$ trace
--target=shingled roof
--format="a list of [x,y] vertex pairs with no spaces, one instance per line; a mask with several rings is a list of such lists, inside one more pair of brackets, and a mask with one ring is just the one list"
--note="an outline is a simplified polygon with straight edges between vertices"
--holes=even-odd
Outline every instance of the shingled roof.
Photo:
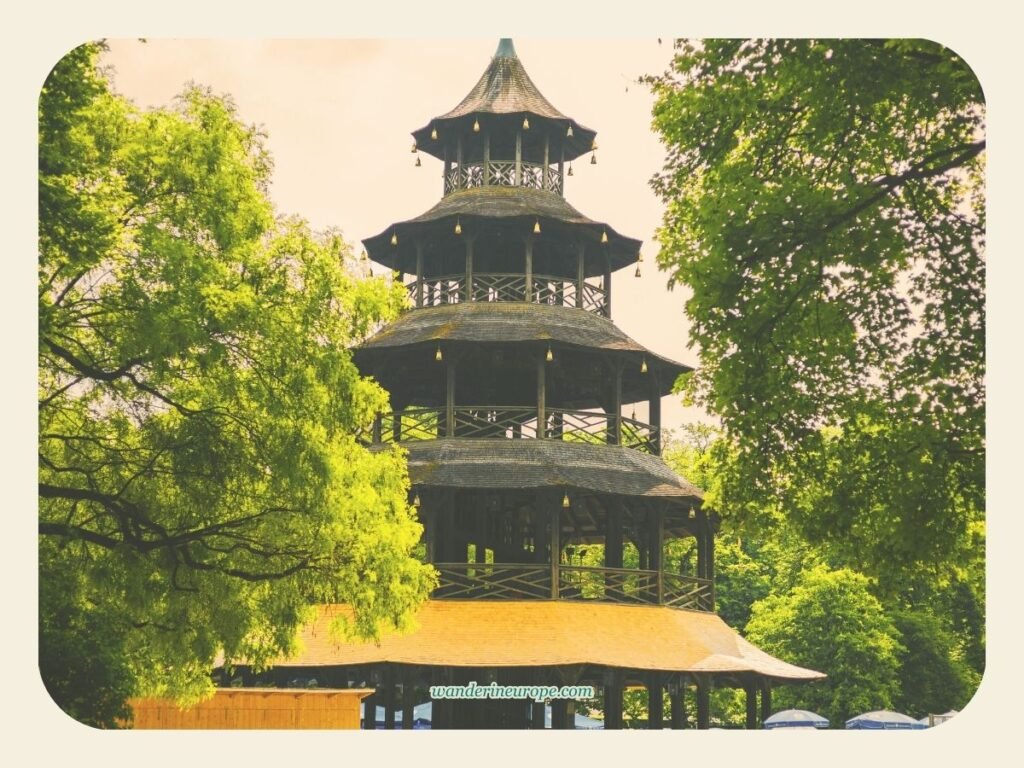
[[574,488],[601,493],[698,501],[703,497],[702,491],[674,473],[659,457],[621,446],[592,444],[559,440],[443,438],[402,444],[407,450],[410,479],[414,485],[441,487],[494,489]]
[[[459,191],[447,195],[426,212],[411,219],[393,224],[379,234],[365,239],[363,243],[371,259],[392,269],[413,273],[415,261],[412,233],[423,231],[435,222],[445,222],[440,231],[448,234],[457,217],[464,226],[475,217],[487,218],[494,229],[494,220],[522,220],[522,232],[528,232],[536,219],[546,225],[554,222],[589,231],[596,244],[605,232],[609,241],[601,246],[610,259],[613,272],[637,261],[642,241],[619,234],[608,224],[590,219],[578,211],[557,193],[518,186],[486,186]],[[592,261],[586,275],[599,274],[596,267]],[[391,245],[392,234],[398,235],[398,246]]]
[[431,129],[438,126],[444,131],[444,126],[476,114],[513,115],[529,115],[563,123],[566,131],[571,124],[574,136],[565,138],[566,160],[574,159],[592,148],[596,133],[560,112],[542,95],[527,73],[516,53],[511,39],[502,39],[489,65],[475,86],[455,108],[435,118],[427,125],[412,133],[418,145],[425,151],[441,159],[438,142],[431,140]]
[[746,641],[715,614],[660,606],[618,605],[581,601],[533,601],[431,600],[423,604],[414,617],[416,629],[408,633],[384,632],[378,643],[344,641],[331,631],[332,621],[351,617],[351,609],[343,605],[318,606],[317,618],[300,632],[301,651],[291,659],[279,661],[281,667],[326,667],[385,662],[466,667],[516,667],[591,664],[620,668],[684,672],[760,674],[777,681],[805,681],[825,678],[822,673],[792,665],[771,656]]

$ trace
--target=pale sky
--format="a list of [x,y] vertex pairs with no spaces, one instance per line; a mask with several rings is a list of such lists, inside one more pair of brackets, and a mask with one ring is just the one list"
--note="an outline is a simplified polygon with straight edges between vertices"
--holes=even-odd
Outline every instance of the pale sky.
[[[411,132],[455,106],[476,83],[497,47],[498,38],[453,40],[158,40],[112,40],[104,63],[113,67],[115,88],[142,107],[167,105],[189,80],[234,97],[241,120],[264,127],[274,162],[271,195],[279,212],[300,215],[317,228],[338,227],[352,244],[383,231],[390,223],[411,218],[431,208],[441,197],[441,162],[421,152],[422,167],[415,168]],[[690,365],[697,364],[696,350],[687,349],[688,325],[683,310],[687,290],[667,291],[665,274],[655,269],[656,244],[652,239],[664,209],[647,182],[661,167],[665,153],[650,127],[652,96],[636,77],[663,72],[672,57],[671,41],[653,38],[628,41],[514,39],[517,54],[537,87],[557,109],[597,132],[597,166],[584,157],[573,164],[574,176],[566,179],[566,199],[583,214],[643,241],[642,277],[636,279],[632,267],[613,274],[612,320],[627,334],[656,353]],[[669,428],[707,417],[698,409],[684,409],[677,395],[663,399],[663,424]],[[641,402],[636,409],[637,417],[645,420],[647,408]]]

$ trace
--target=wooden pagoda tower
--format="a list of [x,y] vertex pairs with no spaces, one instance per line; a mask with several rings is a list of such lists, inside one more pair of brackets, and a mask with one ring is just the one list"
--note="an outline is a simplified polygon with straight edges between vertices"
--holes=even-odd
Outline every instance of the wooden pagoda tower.
[[[384,728],[413,727],[413,707],[426,699],[428,686],[441,684],[592,685],[604,698],[605,728],[623,727],[623,689],[643,685],[650,691],[648,727],[708,727],[710,686],[739,686],[747,691],[749,728],[769,715],[771,683],[815,679],[823,675],[776,660],[743,640],[714,613],[714,520],[702,510],[701,491],[671,471],[661,459],[660,403],[686,366],[658,356],[623,334],[611,321],[612,273],[638,263],[641,243],[579,213],[564,198],[567,164],[595,149],[595,132],[556,110],[532,83],[509,40],[504,38],[476,87],[454,108],[414,132],[413,151],[434,156],[442,163],[443,197],[429,210],[363,241],[369,258],[403,275],[412,308],[354,352],[358,367],[390,391],[391,411],[377,417],[371,434],[375,446],[399,443],[407,449],[415,504],[424,527],[425,556],[439,572],[440,585],[418,614],[415,633],[384,637],[379,645],[344,644],[332,639],[326,625],[345,606],[324,606],[316,623],[305,630],[303,655],[274,669],[283,685],[300,674],[328,687],[376,687],[364,725],[374,727],[376,706],[384,707]],[[544,728],[544,704],[523,700],[438,700],[432,703],[432,728]],[[666,541],[691,536],[697,544],[695,572],[671,572],[662,564]],[[574,701],[554,700],[550,726],[572,729]],[[648,422],[623,415],[639,402],[647,403]],[[601,544],[601,565],[583,564],[583,554]],[[623,567],[627,549],[635,566]]]

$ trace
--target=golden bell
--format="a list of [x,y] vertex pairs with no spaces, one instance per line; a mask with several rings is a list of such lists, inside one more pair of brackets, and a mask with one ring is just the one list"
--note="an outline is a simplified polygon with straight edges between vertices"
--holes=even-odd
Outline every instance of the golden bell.
[[568,127],[566,135],[569,139],[570,138],[574,136],[573,128],[571,124]]
[[696,515],[695,511],[693,507],[690,507],[688,515],[689,519],[695,519]]
[[419,157],[416,158],[415,167],[421,167],[421,161]]
[[437,140],[438,138],[438,133],[436,127],[432,128],[431,135],[431,139],[433,140]]
[[553,354],[551,349],[549,345],[546,353],[546,357],[545,358],[546,362],[551,362],[553,359]]
[[602,234],[601,239],[601,243],[607,243],[608,241],[608,237],[606,231],[603,231]]
[[529,130],[530,126],[529,124],[528,117],[524,117],[522,128],[525,130]]
[[457,218],[457,222],[455,226],[454,231],[456,235],[461,235],[462,231],[462,228],[460,223],[458,219]]
[[533,233],[536,234],[540,234],[541,232],[541,228],[539,222],[539,220],[535,220],[535,223],[533,229]]
[[641,251],[639,254],[638,252],[638,262],[643,262],[644,258],[643,259],[643,255]]
[[414,497],[413,502],[412,504],[414,508],[420,508],[421,504],[421,502],[419,494],[417,493]]
[[562,503],[562,507],[565,508],[569,508],[570,506],[570,500],[567,492],[566,492],[563,498]]
[[435,361],[442,361],[443,359],[442,351],[439,345],[436,350],[435,357]]
[[571,177],[572,175],[573,177],[573,169],[571,163],[568,169],[567,175]]
[[474,122],[473,127],[473,131],[475,132],[479,132],[480,130],[480,125],[477,119],[475,119]]
[[592,154],[590,164],[595,165],[593,164],[597,164],[596,155],[597,154]]
[[641,373],[645,375],[648,371],[647,363],[645,357],[642,362],[641,369]]
[[634,276],[638,278],[641,277],[641,269],[639,265],[640,264],[638,264],[635,271]]
[[411,151],[413,153],[417,153],[418,151],[417,144],[414,140]]
[[390,241],[392,246],[396,246],[398,243],[397,233],[393,233]]

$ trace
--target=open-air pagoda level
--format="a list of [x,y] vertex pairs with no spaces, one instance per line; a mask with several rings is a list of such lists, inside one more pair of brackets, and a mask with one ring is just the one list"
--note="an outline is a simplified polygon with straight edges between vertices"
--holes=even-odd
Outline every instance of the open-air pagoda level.
[[[385,636],[378,645],[334,640],[326,625],[347,607],[326,605],[304,635],[304,652],[277,667],[278,685],[313,676],[321,686],[375,686],[363,725],[374,728],[376,705],[384,706],[384,727],[413,725],[413,706],[427,699],[426,686],[470,683],[592,685],[603,693],[605,728],[623,727],[622,691],[638,685],[649,689],[649,727],[690,727],[687,699],[695,701],[696,727],[708,728],[711,686],[738,686],[747,691],[749,728],[768,715],[772,683],[817,679],[823,675],[772,658],[743,640],[714,613],[714,517],[704,512],[701,491],[675,473],[662,460],[661,400],[688,367],[650,352],[611,322],[612,272],[640,264],[640,242],[576,212],[562,197],[572,161],[595,149],[594,132],[556,110],[533,85],[508,40],[503,40],[479,83],[457,107],[414,132],[413,150],[442,160],[442,201],[421,216],[392,225],[364,242],[369,258],[403,274],[411,308],[353,352],[357,366],[389,391],[390,405],[361,436],[376,451],[398,442],[407,450],[413,504],[424,527],[423,552],[439,573],[439,586],[416,616],[417,631]],[[433,728],[544,728],[544,705],[522,700],[433,701]],[[572,728],[574,701],[554,700],[552,727]],[[665,558],[677,539],[692,541],[691,558]],[[668,693],[670,714],[663,713],[663,691]]]

